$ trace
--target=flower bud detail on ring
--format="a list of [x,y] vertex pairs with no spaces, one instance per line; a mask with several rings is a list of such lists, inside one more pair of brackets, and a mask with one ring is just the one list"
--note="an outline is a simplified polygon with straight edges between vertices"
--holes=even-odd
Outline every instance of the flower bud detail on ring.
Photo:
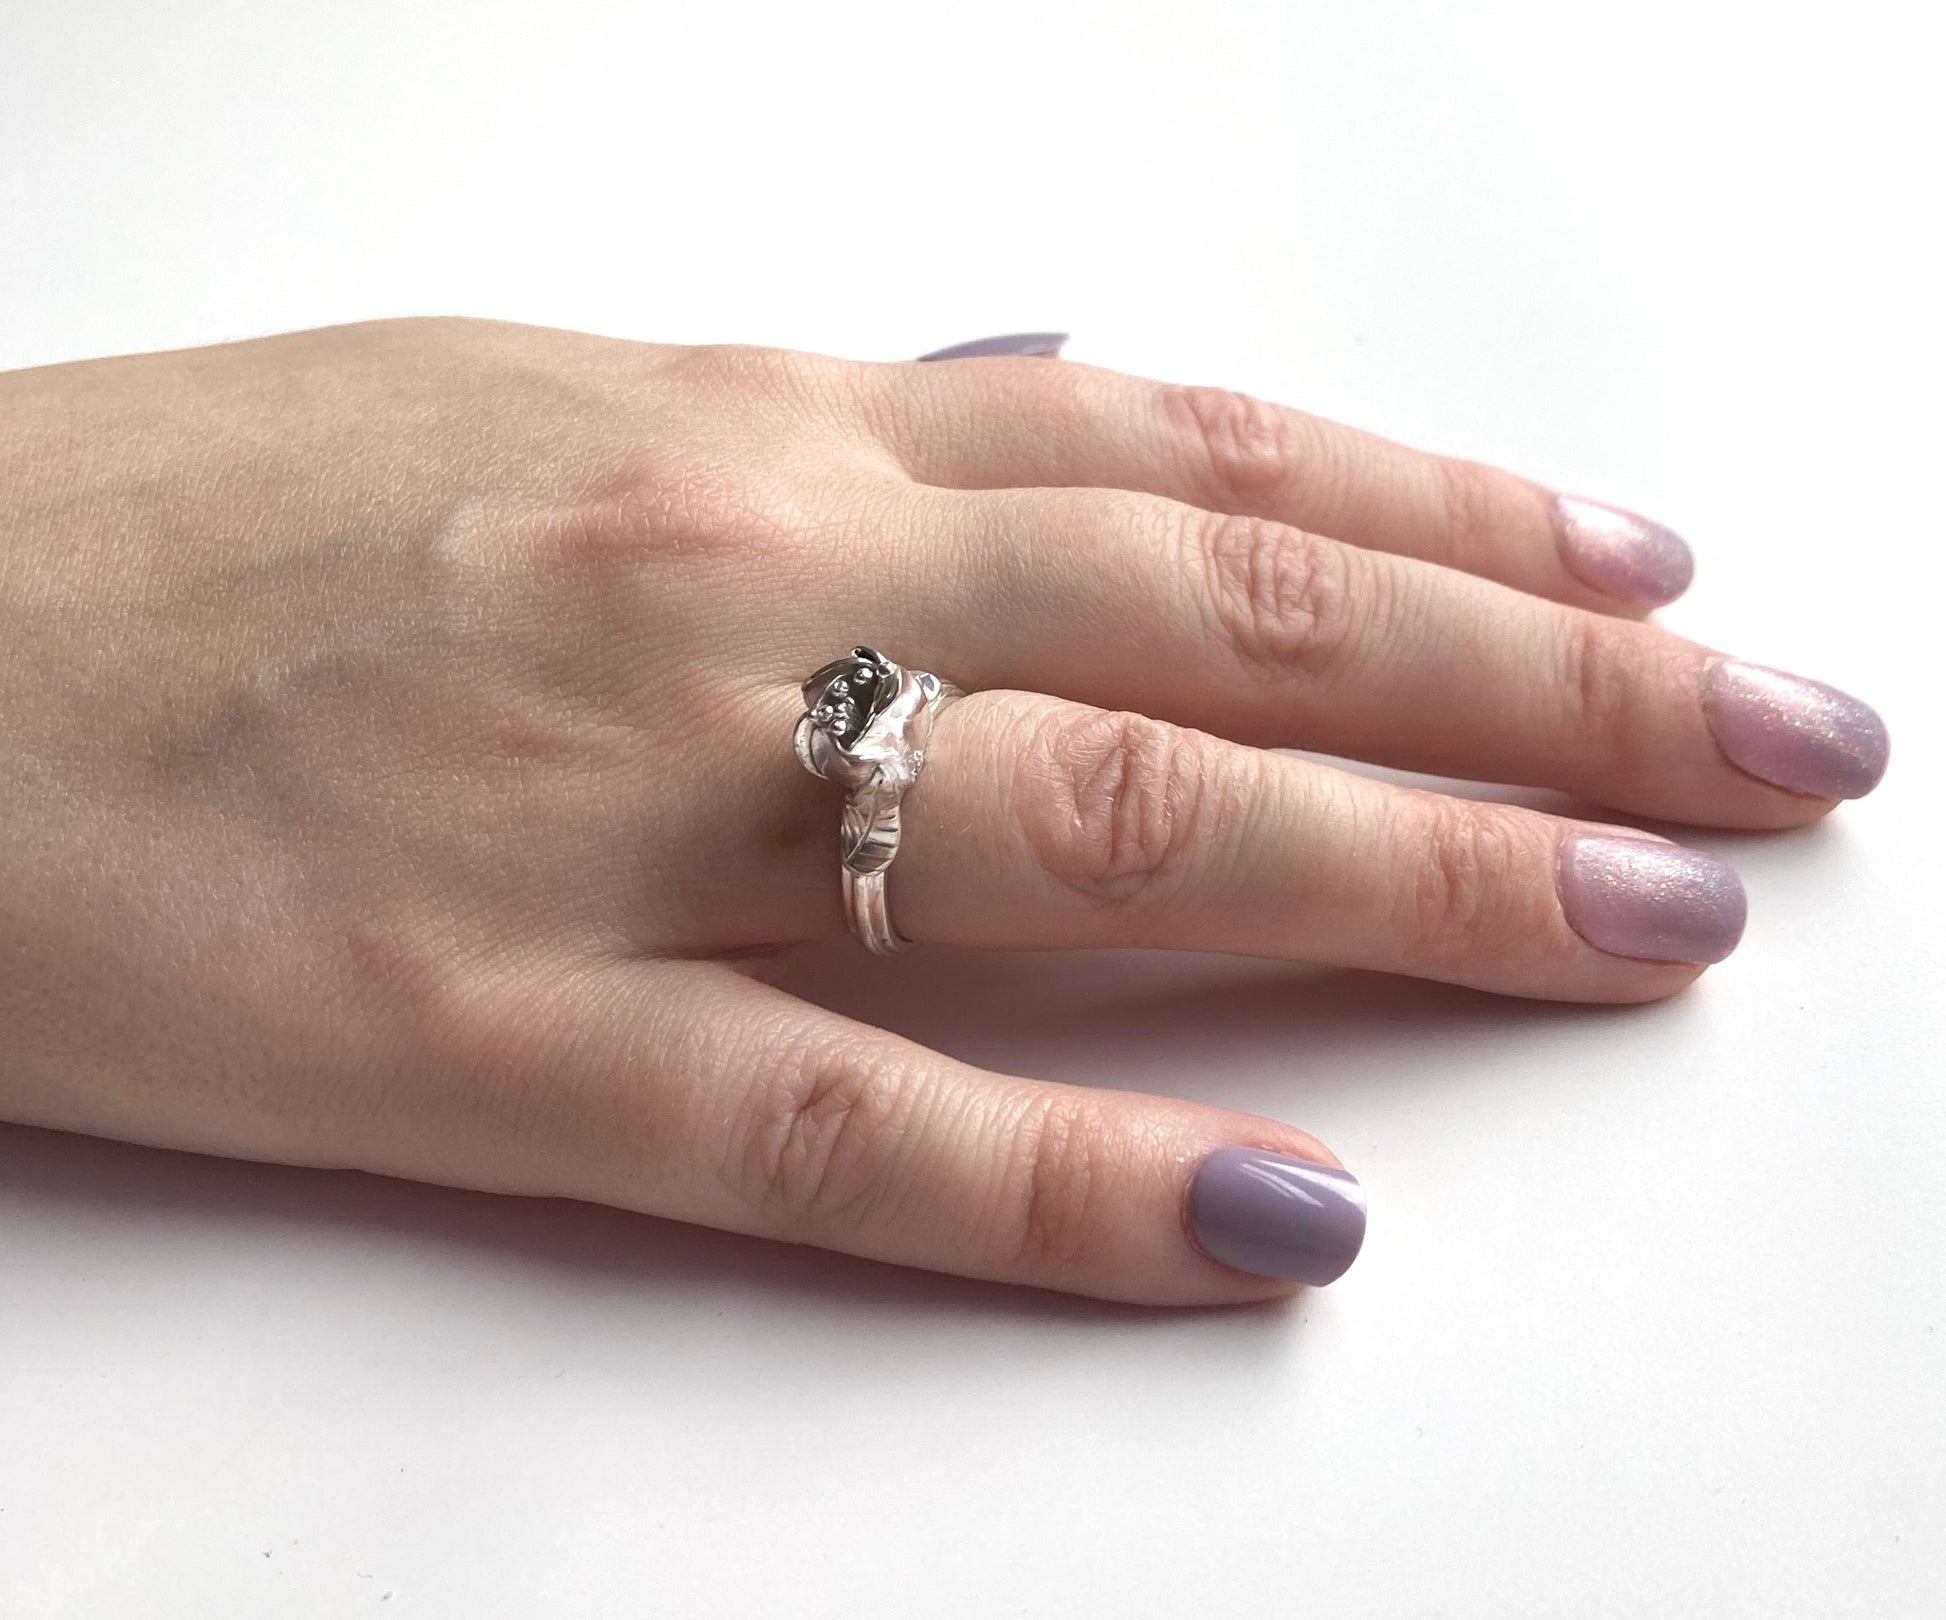
[[900,845],[900,801],[920,775],[935,716],[960,691],[929,672],[906,670],[872,647],[861,646],[823,666],[801,684],[806,708],[793,733],[793,748],[802,768],[847,790],[840,825],[840,855],[847,916],[862,942],[880,954],[902,948],[906,943],[891,927],[883,890],[884,877]]

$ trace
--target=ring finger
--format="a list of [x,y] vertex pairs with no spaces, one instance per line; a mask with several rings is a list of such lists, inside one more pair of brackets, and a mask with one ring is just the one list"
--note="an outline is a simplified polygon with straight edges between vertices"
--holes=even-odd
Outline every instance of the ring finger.
[[[1744,894],[1732,870],[1712,857],[1618,829],[1389,785],[1144,717],[1020,692],[980,692],[949,706],[934,730],[924,774],[906,798],[904,841],[887,888],[898,927],[914,939],[994,946],[1124,946],[1198,949],[1380,969],[1541,998],[1640,1001],[1670,994],[1735,946],[1744,922]],[[832,894],[831,856],[817,839],[806,853],[823,893]]]

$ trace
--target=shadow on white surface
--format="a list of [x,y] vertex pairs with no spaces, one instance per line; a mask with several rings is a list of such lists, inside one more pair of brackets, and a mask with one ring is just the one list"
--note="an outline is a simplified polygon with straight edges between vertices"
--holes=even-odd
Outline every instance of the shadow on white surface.
[[38,1223],[130,1221],[149,1227],[180,1221],[203,1229],[228,1224],[260,1241],[280,1228],[337,1242],[370,1236],[424,1261],[447,1248],[502,1262],[497,1268],[552,1273],[549,1282],[579,1291],[661,1294],[673,1300],[707,1291],[759,1292],[849,1312],[1024,1314],[1037,1317],[1140,1318],[1155,1312],[1022,1288],[936,1275],[565,1199],[521,1197],[428,1185],[358,1172],[251,1163],[0,1124],[0,1193],[16,1212],[31,1202]]
[[1383,1087],[1438,1086],[1464,1064],[1465,1054],[1501,1043],[1570,1038],[1579,1029],[1593,1042],[1614,1024],[1658,1016],[1662,1009],[1526,1001],[1447,985],[1358,971],[1297,966],[1243,958],[1159,951],[1008,952],[932,947],[883,962],[869,962],[847,941],[804,948],[776,975],[778,984],[822,1005],[896,1031],[968,1061],[1059,1080],[1170,1094],[1269,1112],[1302,1123],[1303,1108]]

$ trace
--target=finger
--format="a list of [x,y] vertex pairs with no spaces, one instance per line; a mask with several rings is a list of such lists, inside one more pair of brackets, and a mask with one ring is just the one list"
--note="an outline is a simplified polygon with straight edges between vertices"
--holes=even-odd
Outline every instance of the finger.
[[[619,962],[564,984],[543,1007],[509,1007],[512,1040],[547,1070],[548,1106],[528,1109],[518,1134],[488,1122],[496,1153],[516,1159],[519,1190],[600,1200],[676,1219],[940,1271],[1153,1304],[1210,1304],[1266,1298],[1341,1275],[1362,1243],[1365,1210],[1358,1185],[1312,1137],[1269,1119],[1166,1098],[1053,1084],[984,1071],[814,1006],[717,964]],[[536,1048],[535,1029],[563,1032]]]
[[983,692],[949,706],[935,728],[923,775],[904,801],[904,837],[887,890],[899,929],[914,939],[989,946],[1188,948],[1377,969],[1532,997],[1619,1002],[1650,1000],[1676,992],[1735,946],[1744,925],[1744,893],[1732,869],[1710,856],[1638,834],[1385,784],[1126,712],[1104,711],[1023,692]]
[[1449,776],[1560,788],[1644,815],[1704,824],[1757,827],[1795,826],[1876,785],[1888,753],[1884,727],[1870,708],[1826,686],[1731,660],[1654,626],[1588,613],[1443,568],[1337,543],[1261,519],[1235,518],[1148,496],[1071,489],[927,493],[910,516],[912,553],[931,547],[923,589],[894,568],[884,609],[942,673],[966,686],[1026,688],[1183,722],[1257,744],[1298,746]]
[[1430,454],[1321,418],[1224,389],[1167,384],[1068,362],[1055,368],[1000,360],[975,366],[899,368],[887,378],[877,409],[880,429],[913,476],[926,483],[965,489],[1047,486],[1116,488],[1161,495],[1216,512],[1270,519],[1355,545],[1435,562],[1590,610],[1637,616],[1682,594],[1691,580],[1692,553],[1676,534],[1646,518],[1583,498],[1561,496],[1533,482],[1482,463]]

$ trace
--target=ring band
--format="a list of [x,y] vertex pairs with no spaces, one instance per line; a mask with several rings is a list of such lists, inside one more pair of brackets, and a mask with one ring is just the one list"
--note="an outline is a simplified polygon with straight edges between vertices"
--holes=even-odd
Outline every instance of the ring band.
[[900,802],[921,774],[934,720],[962,690],[928,672],[904,669],[873,648],[861,646],[822,667],[801,684],[806,710],[796,723],[792,746],[806,771],[844,787],[847,795],[840,822],[840,866],[847,923],[861,942],[875,954],[890,954],[912,945],[892,925],[886,892],[886,877],[900,845]]

